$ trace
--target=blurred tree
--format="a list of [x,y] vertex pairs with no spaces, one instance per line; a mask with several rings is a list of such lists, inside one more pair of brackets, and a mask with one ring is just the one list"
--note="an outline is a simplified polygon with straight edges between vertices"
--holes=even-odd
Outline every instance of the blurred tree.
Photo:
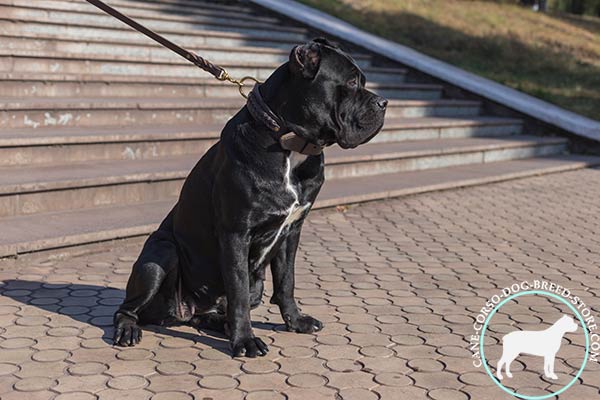
[[550,0],[550,7],[551,9],[580,15],[585,14],[589,15],[600,16],[600,0]]
[[531,7],[539,11],[554,10],[581,15],[585,14],[586,15],[600,16],[600,0],[517,0],[518,3],[524,6]]
[[519,0],[519,3],[524,6],[532,7],[534,10],[544,12],[547,10],[547,0]]

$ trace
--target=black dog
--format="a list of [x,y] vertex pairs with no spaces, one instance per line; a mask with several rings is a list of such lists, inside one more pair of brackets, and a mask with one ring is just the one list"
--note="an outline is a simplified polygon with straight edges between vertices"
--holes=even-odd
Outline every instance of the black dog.
[[249,311],[261,303],[266,266],[270,263],[274,289],[271,303],[278,305],[288,330],[309,334],[323,328],[321,322],[299,312],[294,297],[294,263],[303,221],[314,202],[324,181],[322,148],[336,143],[343,148],[353,148],[370,140],[382,128],[387,101],[364,88],[366,78],[354,61],[337,47],[324,39],[317,40],[293,49],[289,61],[277,69],[265,83],[254,88],[247,104],[226,124],[219,141],[200,160],[186,179],[178,201],[157,230],[147,240],[128,280],[125,300],[114,316],[114,340],[117,345],[132,346],[140,342],[142,334],[139,324],[189,324],[197,328],[217,329],[228,333],[234,356],[244,355],[251,357],[268,352],[265,343],[253,335]]

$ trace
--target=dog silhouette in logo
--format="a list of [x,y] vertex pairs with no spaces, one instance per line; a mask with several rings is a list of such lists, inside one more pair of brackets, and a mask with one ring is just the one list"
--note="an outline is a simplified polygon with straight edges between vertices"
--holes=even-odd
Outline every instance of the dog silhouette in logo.
[[497,365],[497,375],[498,379],[503,380],[502,367],[505,366],[506,376],[510,378],[513,376],[510,371],[510,365],[513,360],[521,354],[528,354],[544,357],[544,373],[547,378],[554,379],[559,379],[554,372],[554,363],[556,354],[560,348],[562,339],[565,333],[570,332],[575,332],[578,326],[571,317],[564,315],[550,327],[541,331],[514,331],[504,336],[502,340],[503,344],[503,351],[502,356]]

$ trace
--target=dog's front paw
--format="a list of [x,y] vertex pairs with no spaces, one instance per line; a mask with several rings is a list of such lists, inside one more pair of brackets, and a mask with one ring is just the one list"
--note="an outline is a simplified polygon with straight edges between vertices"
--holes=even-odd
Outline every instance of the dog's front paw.
[[293,319],[289,319],[286,323],[287,330],[290,331],[300,333],[311,333],[320,331],[323,327],[323,324],[318,320],[308,315],[301,314],[297,317]]
[[556,374],[552,373],[553,374],[549,374],[545,376],[550,379],[557,380],[558,378],[558,376]]
[[239,339],[241,340],[232,341],[231,345],[233,354],[233,357],[243,356],[251,358],[254,358],[258,355],[263,356],[267,354],[268,350],[268,346],[259,338],[252,336],[251,337],[245,338]]
[[142,331],[140,327],[132,320],[127,319],[123,318],[115,326],[115,330],[113,338],[114,342],[114,345],[119,346],[129,346],[129,347],[137,345],[141,341],[142,335]]

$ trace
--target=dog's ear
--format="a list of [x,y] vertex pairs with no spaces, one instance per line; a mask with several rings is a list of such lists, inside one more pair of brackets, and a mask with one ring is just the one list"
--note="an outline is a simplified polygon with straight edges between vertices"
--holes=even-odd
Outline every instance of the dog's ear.
[[339,44],[323,37],[318,37],[313,39],[313,42],[319,43],[335,49],[340,49],[340,48]]
[[290,69],[293,74],[301,75],[303,78],[312,79],[316,76],[320,65],[321,57],[321,44],[314,42],[312,42],[307,44],[294,47],[290,54],[289,63]]

